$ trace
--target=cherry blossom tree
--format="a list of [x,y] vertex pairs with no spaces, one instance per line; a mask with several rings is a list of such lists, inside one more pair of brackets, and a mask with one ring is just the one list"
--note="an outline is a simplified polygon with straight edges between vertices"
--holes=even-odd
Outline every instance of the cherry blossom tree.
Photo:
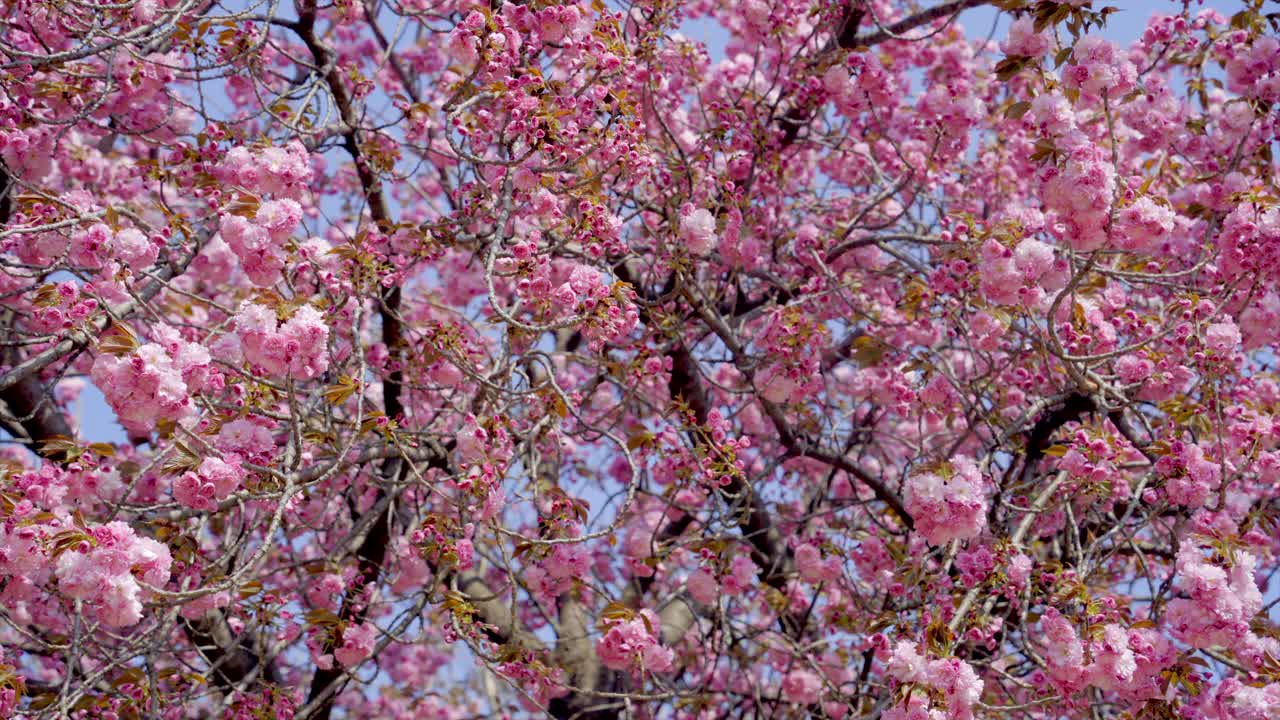
[[[120,0],[6,0],[0,34],[0,688],[2,718],[740,718],[1273,720],[1280,716],[1280,375],[1280,191],[1275,184],[1280,92],[1280,11],[1260,0],[1240,0],[1230,14],[1179,1],[1120,4],[1152,14],[1139,39],[1123,48],[1099,34],[1116,9],[1088,0],[635,0]],[[101,395],[124,434],[105,443],[77,416],[78,398]],[[983,4],[1006,28],[989,38],[968,11]],[[715,27],[726,39],[715,57],[692,28]]]

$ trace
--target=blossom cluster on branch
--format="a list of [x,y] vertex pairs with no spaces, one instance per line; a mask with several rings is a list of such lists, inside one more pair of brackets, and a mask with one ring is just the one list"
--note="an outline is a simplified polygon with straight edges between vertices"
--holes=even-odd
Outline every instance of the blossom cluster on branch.
[[[1103,0],[237,0],[2,0],[0,47],[0,718],[388,718],[740,718],[1262,720],[1280,719],[1280,193],[1280,12],[1262,0],[1104,4]],[[1108,20],[1149,13],[1131,45],[1111,41]],[[110,420],[83,414],[103,400]]]

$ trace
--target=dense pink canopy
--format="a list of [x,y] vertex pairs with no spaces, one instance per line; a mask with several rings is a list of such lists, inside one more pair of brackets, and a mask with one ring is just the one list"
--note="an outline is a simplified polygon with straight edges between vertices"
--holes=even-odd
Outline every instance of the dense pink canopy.
[[[1280,376],[1279,12],[1260,0],[1241,0],[1232,16],[1185,2],[1123,3],[1153,13],[1137,41],[1123,48],[1101,34],[1114,10],[1088,0],[693,0],[491,0],[125,0],[4,0],[0,40],[0,718],[677,718],[1277,720],[1280,716]],[[100,393],[123,432],[110,443],[76,409]]]

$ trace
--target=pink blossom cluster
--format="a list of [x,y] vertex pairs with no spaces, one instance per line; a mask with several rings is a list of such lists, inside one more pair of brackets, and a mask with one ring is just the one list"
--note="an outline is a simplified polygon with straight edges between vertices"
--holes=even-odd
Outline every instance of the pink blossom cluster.
[[64,331],[81,325],[92,316],[99,306],[99,302],[95,298],[85,296],[76,283],[70,282],[56,283],[56,295],[51,298],[54,302],[46,302],[37,305],[29,323],[32,330],[43,333],[52,333]]
[[1272,35],[1264,35],[1249,41],[1248,34],[1242,31],[1235,31],[1225,35],[1216,46],[1219,55],[1224,57],[1229,89],[1241,95],[1271,102],[1280,101],[1280,39]]
[[96,223],[75,234],[71,238],[69,258],[72,263],[81,267],[93,269],[103,268],[113,259],[136,271],[148,267],[156,261],[160,249],[164,244],[164,238],[160,236],[149,237],[137,228],[125,228],[115,231],[101,223]]
[[790,671],[783,677],[780,688],[780,695],[786,700],[794,704],[806,706],[814,705],[821,700],[824,687],[822,679],[819,675],[811,670],[803,668],[797,668]]
[[718,241],[715,217],[706,208],[695,208],[690,206],[683,209],[679,221],[679,235],[684,244],[685,249],[692,255],[704,255],[716,248]]
[[661,627],[659,617],[651,610],[643,608],[638,615],[630,619],[613,622],[596,645],[596,652],[605,666],[615,670],[660,673],[668,671],[673,666],[674,654],[670,649],[662,645],[657,635]]
[[1034,307],[1044,296],[1044,289],[1036,282],[1053,267],[1055,258],[1053,247],[1034,238],[1022,239],[1012,250],[994,239],[989,239],[982,244],[979,268],[982,291],[991,302],[1004,305],[1019,304]]
[[54,167],[53,162],[55,155],[53,151],[57,135],[55,128],[47,125],[35,125],[25,128],[12,127],[0,129],[0,155],[7,167],[18,173],[29,181],[35,182],[47,177]]
[[797,546],[794,552],[794,559],[797,572],[803,581],[812,584],[832,581],[840,576],[840,562],[834,557],[824,557],[821,550],[813,544],[806,542]]
[[1007,38],[1002,42],[1001,48],[1009,56],[1040,57],[1050,50],[1051,40],[1047,33],[1042,31],[1037,32],[1034,27],[1034,18],[1023,15],[1010,24]]
[[1176,440],[1170,443],[1170,451],[1156,462],[1156,471],[1165,477],[1164,496],[1169,502],[1192,508],[1202,507],[1221,484],[1222,466],[1205,458],[1205,451],[1196,443]]
[[1185,595],[1169,601],[1165,620],[1175,637],[1196,648],[1223,646],[1241,649],[1260,646],[1263,641],[1252,632],[1249,624],[1262,607],[1263,597],[1253,577],[1258,558],[1248,552],[1237,552],[1230,563],[1214,562],[1194,541],[1184,541],[1177,557],[1177,588]]
[[294,140],[283,146],[269,146],[255,150],[241,145],[234,146],[227,153],[214,172],[215,176],[227,184],[234,185],[256,194],[271,194],[278,198],[301,200],[308,190],[313,173],[309,154],[300,141]]
[[183,340],[173,331],[161,327],[156,329],[156,341],[147,343],[124,355],[100,354],[93,363],[91,377],[96,386],[100,389],[126,429],[149,433],[160,420],[177,421],[187,416],[192,409],[191,396],[201,391],[211,377],[211,358],[205,346]]
[[1177,649],[1160,633],[1151,628],[1127,629],[1116,623],[1104,623],[1100,635],[1087,643],[1082,642],[1074,626],[1055,608],[1049,607],[1041,618],[1045,656],[1050,677],[1065,693],[1074,693],[1089,685],[1107,691],[1120,691],[1135,697],[1152,697],[1160,692],[1160,673],[1177,660]]
[[850,53],[845,64],[833,65],[822,77],[823,87],[834,102],[837,111],[848,117],[854,117],[873,108],[895,105],[898,96],[903,90],[903,85],[891,70],[886,67],[877,54]]
[[1237,277],[1243,274],[1272,273],[1280,270],[1280,208],[1273,207],[1265,209],[1249,204],[1241,204],[1232,210],[1223,221],[1218,241],[1221,246],[1221,269],[1229,277]]
[[252,219],[239,214],[228,213],[222,216],[220,223],[220,235],[239,259],[245,273],[251,281],[260,286],[272,285],[281,278],[287,257],[284,245],[299,226],[302,218],[302,207],[293,199],[281,199],[264,202],[258,208]]
[[[609,342],[616,342],[627,336],[638,324],[639,312],[634,302],[634,291],[620,284],[606,285],[599,274],[591,271],[588,276],[578,274],[578,286],[569,285],[573,293],[573,301],[584,318],[581,331],[588,340],[588,346],[598,352]],[[569,299],[568,294],[558,298],[563,302]]]
[[1236,678],[1225,678],[1209,692],[1203,693],[1193,707],[1188,708],[1188,715],[1196,720],[1274,720],[1280,707],[1280,683],[1255,683],[1247,684]]
[[169,105],[172,101],[169,88],[176,78],[175,68],[183,63],[178,52],[173,51],[165,53],[152,53],[142,56],[132,53],[117,53],[109,66],[116,90],[105,109],[120,121],[122,128],[137,132],[150,131],[167,140],[174,140],[174,131],[183,129],[193,116],[188,112],[174,113]]
[[916,529],[930,544],[941,545],[956,539],[971,539],[981,534],[986,527],[988,504],[986,497],[987,484],[973,459],[965,456],[957,456],[944,466],[910,475],[904,484],[904,504],[908,513],[915,519]]
[[920,654],[918,645],[904,639],[896,644],[887,662],[887,673],[901,683],[909,683],[935,690],[943,697],[943,707],[930,711],[928,698],[920,693],[912,692],[904,705],[895,706],[883,714],[887,720],[968,720],[973,717],[973,707],[981,697],[984,683],[970,664],[957,658],[941,658],[930,660]]
[[[479,465],[489,463],[503,467],[511,459],[513,444],[510,434],[498,418],[478,418],[474,415],[468,414],[463,420],[462,426],[457,433],[455,448],[459,462],[464,466]],[[469,489],[464,480],[463,489]]]
[[787,404],[801,402],[820,388],[820,357],[812,351],[813,345],[824,337],[825,330],[793,308],[780,308],[768,316],[760,334],[754,342],[769,359],[755,377],[755,383],[762,398],[776,404]]
[[210,457],[204,459],[195,471],[187,471],[173,482],[173,494],[175,499],[182,504],[195,509],[212,510],[216,508],[218,503],[240,487],[246,475],[238,456],[231,454],[224,458]]
[[353,668],[372,655],[377,639],[377,627],[373,623],[365,622],[355,625],[350,625],[344,628],[341,633],[341,642],[333,651],[334,658],[345,667]]
[[160,588],[169,581],[172,559],[166,546],[152,539],[138,536],[127,523],[116,521],[86,531],[88,536],[75,547],[60,554],[55,561],[55,572],[59,588],[66,596],[82,600],[100,622],[112,628],[126,627],[137,623],[142,617],[144,592],[138,580]]
[[588,576],[592,566],[592,558],[590,552],[581,545],[557,544],[552,550],[546,559],[526,569],[526,581],[537,596],[550,603],[571,589],[576,581]]
[[1062,165],[1048,165],[1040,174],[1042,197],[1046,207],[1057,215],[1057,225],[1053,232],[1073,248],[1080,251],[1094,250],[1103,246],[1107,240],[1106,225],[1116,189],[1116,171],[1107,152],[1078,131],[1069,133],[1059,140],[1059,148],[1067,155]]
[[328,368],[329,358],[328,346],[329,329],[321,313],[310,305],[303,305],[295,310],[282,322],[277,310],[251,302],[243,304],[234,318],[235,336],[244,360],[274,378],[292,377],[303,381],[318,377]]
[[1116,99],[1128,92],[1137,80],[1137,69],[1113,43],[1095,35],[1090,35],[1079,39],[1075,44],[1071,61],[1062,71],[1063,83],[1066,87],[1078,89],[1085,100],[1099,102],[1104,96],[1110,99]]
[[1161,249],[1161,245],[1176,228],[1176,216],[1168,205],[1155,202],[1149,197],[1143,196],[1125,207],[1117,213],[1117,227],[1119,231],[1116,244],[1122,249],[1134,252],[1154,252]]

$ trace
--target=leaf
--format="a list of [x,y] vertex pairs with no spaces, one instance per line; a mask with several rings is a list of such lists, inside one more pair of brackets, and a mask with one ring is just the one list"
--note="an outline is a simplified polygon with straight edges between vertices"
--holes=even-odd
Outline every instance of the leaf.
[[1088,327],[1088,322],[1084,308],[1082,304],[1076,301],[1072,301],[1072,317],[1075,325],[1078,329],[1082,330]]
[[1023,56],[1010,56],[999,62],[994,68],[998,79],[1003,82],[1006,82],[1026,67],[1031,58]]
[[1025,115],[1031,107],[1031,103],[1027,101],[1021,101],[1013,104],[1006,110],[1005,115],[1007,118],[1014,119],[1019,119]]
[[46,284],[38,288],[33,299],[33,304],[41,308],[58,306],[61,301],[61,296],[55,284]]
[[137,337],[128,326],[118,323],[113,323],[111,327],[100,339],[98,345],[99,351],[110,355],[121,356],[133,353],[139,345]]
[[202,458],[188,446],[181,442],[174,443],[175,454],[169,457],[161,466],[162,473],[173,475],[177,475],[196,470],[202,462]]
[[655,438],[654,434],[647,430],[642,430],[632,435],[628,440],[626,444],[628,450],[634,450],[638,448],[644,447],[652,443]]
[[790,602],[786,595],[776,588],[767,585],[762,587],[766,602],[775,613],[780,614],[786,611],[790,604]]
[[145,683],[146,679],[145,673],[140,668],[124,668],[116,677],[112,679],[111,683],[114,687],[118,688],[126,684],[140,685]]
[[237,196],[236,200],[231,203],[226,207],[225,211],[234,215],[246,218],[251,218],[256,215],[260,206],[260,202],[258,198],[242,193]]
[[367,415],[366,418],[360,427],[361,434],[367,433],[371,431],[379,425],[379,420],[385,416],[385,414],[381,412],[375,411]]
[[851,356],[861,367],[871,367],[879,364],[889,349],[889,345],[878,338],[867,335],[863,335],[854,339],[852,343],[853,349]]
[[620,602],[615,601],[610,603],[601,611],[601,618],[597,625],[602,628],[606,628],[616,623],[625,622],[632,620],[636,617],[636,612]]
[[330,610],[323,608],[319,608],[308,611],[304,616],[309,624],[319,626],[336,626],[340,624],[341,620],[335,613]]
[[565,419],[568,415],[568,409],[562,398],[557,394],[553,394],[551,400],[551,409],[560,417]]
[[338,383],[330,386],[325,389],[324,394],[326,401],[335,406],[343,404],[347,399],[351,397],[359,387],[353,378],[344,375],[339,379]]
[[80,456],[83,452],[76,442],[72,439],[65,436],[58,435],[49,437],[40,443],[40,454],[46,457],[54,457],[58,455],[63,455],[68,459],[73,459]]

